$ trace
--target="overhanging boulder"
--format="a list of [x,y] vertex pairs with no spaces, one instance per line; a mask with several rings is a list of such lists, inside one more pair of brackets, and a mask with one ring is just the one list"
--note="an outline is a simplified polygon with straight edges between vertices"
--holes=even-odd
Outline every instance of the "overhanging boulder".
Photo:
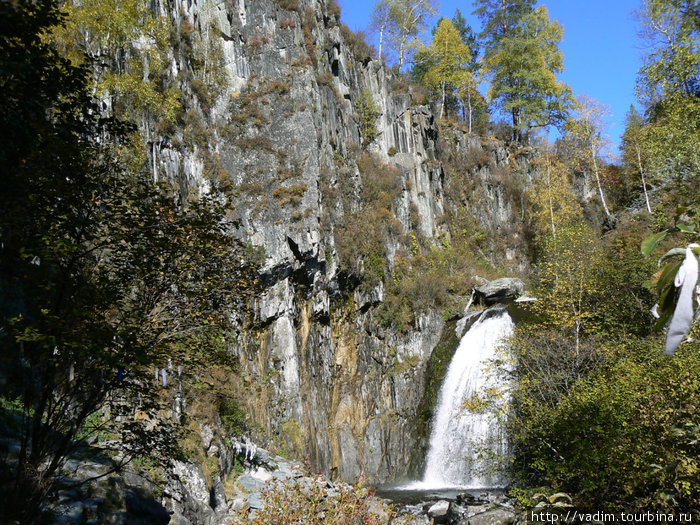
[[524,284],[519,278],[500,278],[489,282],[477,288],[476,291],[479,297],[488,305],[512,301],[521,295],[524,289]]

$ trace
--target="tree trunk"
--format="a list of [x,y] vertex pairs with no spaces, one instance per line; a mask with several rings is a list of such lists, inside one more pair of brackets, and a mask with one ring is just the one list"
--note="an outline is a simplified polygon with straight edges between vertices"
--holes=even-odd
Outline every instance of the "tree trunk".
[[381,63],[383,45],[383,34],[385,30],[385,26],[383,23],[380,27],[379,32],[379,39],[378,58]]
[[645,178],[644,172],[641,160],[641,155],[640,151],[639,146],[635,145],[637,155],[638,165],[640,172],[643,185],[643,189],[645,197],[647,209],[649,213],[653,213],[652,212],[650,205]]
[[553,236],[556,240],[556,229],[554,220],[553,205],[552,201],[551,180],[551,165],[548,156],[546,160],[547,164],[547,176],[548,196],[550,216],[551,226]]
[[605,212],[608,217],[611,215],[606,203],[600,180],[597,164],[595,149],[594,145],[592,143],[591,148],[591,152],[594,170],[595,175],[601,201]]
[[467,91],[468,112],[469,116],[469,122],[468,127],[470,135],[472,132],[472,112],[471,95],[471,91],[469,88]]
[[442,119],[445,105],[445,99],[446,95],[445,90],[445,84],[446,84],[443,80],[442,85],[442,95],[441,104],[440,117],[438,118]]

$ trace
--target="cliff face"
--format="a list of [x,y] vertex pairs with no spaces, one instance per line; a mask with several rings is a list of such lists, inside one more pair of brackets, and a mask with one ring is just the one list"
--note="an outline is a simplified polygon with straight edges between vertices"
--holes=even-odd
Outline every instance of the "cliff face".
[[[348,480],[362,474],[377,482],[409,475],[409,465],[425,445],[417,428],[431,415],[424,400],[427,363],[442,334],[448,314],[423,307],[404,328],[378,320],[378,309],[386,299],[385,279],[359,279],[371,271],[372,256],[349,262],[371,239],[380,239],[380,266],[392,268],[398,254],[411,251],[416,240],[439,247],[456,240],[447,220],[458,209],[474,218],[472,226],[490,234],[480,245],[481,257],[515,269],[525,262],[513,177],[527,178],[527,155],[509,152],[501,143],[467,134],[464,130],[440,128],[429,106],[415,105],[410,94],[395,91],[396,80],[385,67],[363,55],[362,47],[340,23],[335,5],[313,0],[178,2],[157,1],[157,10],[168,17],[194,52],[172,49],[170,70],[189,102],[187,127],[167,133],[147,131],[156,127],[145,121],[150,164],[155,176],[177,182],[184,193],[220,189],[234,194],[233,217],[239,221],[238,234],[261,254],[264,291],[255,301],[253,318],[241,323],[237,346],[231,349],[240,362],[240,394],[253,422],[254,437],[263,442],[277,434],[295,454],[308,455],[314,467]],[[379,108],[376,140],[368,148],[374,159],[363,156],[358,101],[368,91]],[[206,92],[190,73],[193,53],[209,57],[216,70],[208,74],[214,88]],[[391,202],[368,207],[373,183],[391,193]],[[386,228],[375,229],[384,220]]]

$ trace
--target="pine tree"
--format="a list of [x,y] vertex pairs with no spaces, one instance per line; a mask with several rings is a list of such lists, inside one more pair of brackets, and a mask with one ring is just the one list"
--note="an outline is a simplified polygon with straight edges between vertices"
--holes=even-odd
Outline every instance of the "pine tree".
[[563,30],[558,22],[551,22],[546,7],[540,7],[518,19],[517,25],[508,28],[505,34],[499,35],[494,47],[487,48],[485,59],[485,66],[491,77],[489,96],[496,106],[505,113],[511,115],[515,139],[521,141],[532,128],[554,125],[559,126],[565,122],[571,100],[571,89],[556,79],[556,73],[563,71],[563,55],[558,46],[562,38]]

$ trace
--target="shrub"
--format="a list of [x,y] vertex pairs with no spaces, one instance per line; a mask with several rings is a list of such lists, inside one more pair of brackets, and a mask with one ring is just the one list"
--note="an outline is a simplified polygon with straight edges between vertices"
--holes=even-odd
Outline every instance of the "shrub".
[[326,72],[326,73],[319,74],[316,76],[316,80],[319,86],[325,86],[333,89],[335,87],[334,78],[331,73]]
[[314,67],[318,66],[318,60],[316,54],[316,46],[314,42],[313,31],[316,27],[316,17],[313,8],[310,7],[305,10],[302,25],[304,34],[305,48],[309,59]]
[[555,405],[539,403],[521,391],[515,395],[523,417],[512,420],[516,454],[516,467],[521,476],[527,476],[531,482],[548,485],[570,493],[578,504],[594,508],[616,508],[628,510],[686,511],[700,506],[700,439],[700,421],[696,408],[700,402],[700,345],[696,342],[685,344],[673,360],[662,354],[660,341],[629,340],[613,345],[605,351],[605,364],[577,383]]
[[364,89],[355,102],[355,106],[358,117],[358,123],[362,144],[362,148],[366,149],[369,145],[375,141],[379,134],[379,132],[376,127],[376,122],[381,114],[380,109],[373,97],[369,89]]
[[466,170],[470,170],[474,168],[479,168],[493,164],[493,160],[486,150],[479,147],[471,147],[462,155],[462,169]]
[[278,4],[283,10],[290,11],[299,11],[299,4],[297,0],[276,0]]
[[271,141],[267,136],[258,134],[250,137],[244,137],[237,140],[235,142],[237,146],[244,150],[253,149],[258,149],[263,150],[270,153],[275,153],[275,150]]
[[266,35],[256,35],[250,40],[249,45],[252,48],[259,48],[263,46],[263,44],[267,44],[270,42],[270,38]]
[[[343,524],[352,524],[379,525],[387,522],[393,515],[392,509],[380,503],[379,507],[383,516],[376,513],[377,501],[369,490],[360,483],[354,486],[338,483],[336,491],[331,492],[326,489],[328,482],[321,475],[314,478],[306,477],[299,481],[274,482],[263,490],[262,496],[264,508],[257,512],[252,522],[256,525],[293,525],[302,523],[310,525]],[[250,523],[246,510],[233,523],[241,524]]]
[[362,63],[366,63],[377,54],[376,49],[367,42],[367,38],[365,33],[361,31],[353,32],[346,24],[341,24],[340,29],[342,37],[354,56],[356,60]]
[[395,197],[401,192],[401,173],[397,168],[382,163],[370,155],[365,154],[357,162],[362,181],[362,209],[346,216],[341,224],[335,231],[335,244],[343,267],[362,277],[365,286],[375,286],[387,273],[389,268],[385,245],[392,236],[396,237],[402,233],[402,226],[393,213]]
[[341,15],[341,9],[338,3],[334,0],[327,0],[326,9],[327,15],[333,17],[337,20],[339,20]]
[[248,430],[247,419],[247,411],[237,403],[236,400],[230,397],[222,397],[219,402],[219,408],[218,406],[219,415],[227,434],[235,436],[241,436]]
[[272,193],[273,197],[278,200],[280,206],[284,206],[288,205],[297,206],[301,203],[303,196],[309,187],[303,184],[298,184],[290,187],[282,186],[275,189]]
[[280,28],[283,29],[291,29],[296,27],[296,23],[294,20],[290,19],[285,19],[280,21]]

